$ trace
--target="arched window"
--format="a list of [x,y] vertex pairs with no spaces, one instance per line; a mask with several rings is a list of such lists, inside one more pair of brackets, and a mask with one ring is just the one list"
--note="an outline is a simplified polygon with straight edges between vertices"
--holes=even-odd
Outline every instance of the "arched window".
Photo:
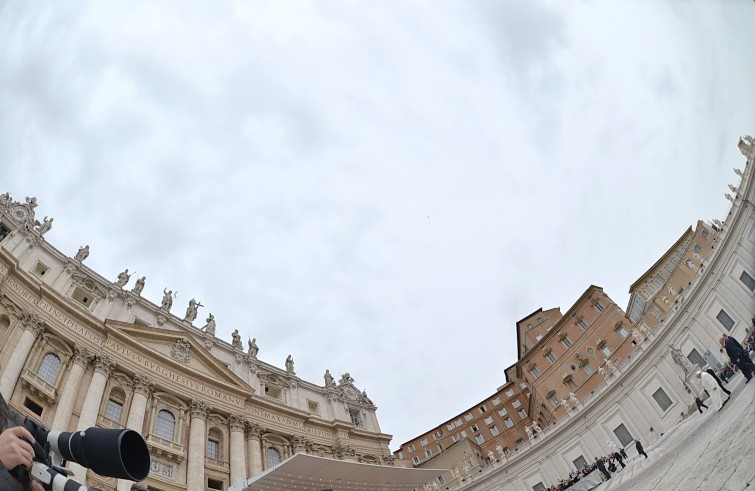
[[160,410],[157,415],[157,419],[155,425],[155,435],[169,441],[173,441],[175,429],[175,418],[173,414],[166,410]]
[[268,446],[266,454],[267,466],[268,469],[280,463],[281,462],[281,458],[280,454],[277,449]]
[[219,460],[222,458],[222,440],[223,442],[222,433],[216,428],[211,428],[208,432],[208,437],[206,455],[207,457],[212,459]]
[[52,386],[55,382],[61,366],[61,361],[59,357],[51,353],[47,353],[44,357],[38,369],[37,374],[40,378]]

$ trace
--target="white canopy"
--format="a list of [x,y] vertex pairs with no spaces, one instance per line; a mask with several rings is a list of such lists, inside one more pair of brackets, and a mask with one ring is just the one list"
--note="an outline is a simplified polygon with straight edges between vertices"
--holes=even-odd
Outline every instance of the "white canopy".
[[359,463],[350,461],[337,460],[305,454],[298,453],[270,469],[246,480],[232,485],[228,491],[320,491],[324,490],[341,491],[410,491],[421,486],[447,471],[443,469],[415,469]]

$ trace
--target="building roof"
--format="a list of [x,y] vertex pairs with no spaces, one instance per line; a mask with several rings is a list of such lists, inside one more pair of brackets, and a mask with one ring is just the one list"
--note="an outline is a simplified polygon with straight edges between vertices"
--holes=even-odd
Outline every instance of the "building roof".
[[693,231],[691,225],[680,237],[658,260],[629,287],[629,293],[631,293],[650,275],[672,255],[675,251]]
[[419,469],[376,465],[325,458],[301,453],[298,453],[266,471],[230,487],[228,491],[320,491],[324,490],[343,491],[351,490],[370,491],[380,491],[388,489],[392,491],[410,491],[421,486],[448,471],[448,469]]

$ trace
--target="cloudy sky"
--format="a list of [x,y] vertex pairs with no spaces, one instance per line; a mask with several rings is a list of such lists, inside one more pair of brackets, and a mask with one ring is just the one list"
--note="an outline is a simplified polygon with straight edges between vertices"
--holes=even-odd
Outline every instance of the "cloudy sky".
[[326,368],[337,376],[348,371],[376,403],[382,430],[393,435],[392,449],[487,397],[505,382],[503,370],[516,361],[514,322],[540,307],[567,309],[591,283],[600,286],[624,309],[629,286],[697,219],[724,218],[729,206],[723,195],[744,161],[736,146],[739,135],[755,132],[754,2],[746,0],[674,2],[447,1],[315,2],[256,1],[236,2],[46,2],[5,0],[0,7],[0,187],[17,198],[38,196],[37,214],[56,218],[47,240],[71,257],[81,244],[91,245],[88,265],[110,279],[125,268],[148,276],[144,296],[159,304],[163,287],[179,291],[173,310],[181,316],[189,298],[196,297],[218,321],[218,335],[228,340],[233,329],[257,340],[262,360],[281,367],[290,353],[302,378],[320,384]]

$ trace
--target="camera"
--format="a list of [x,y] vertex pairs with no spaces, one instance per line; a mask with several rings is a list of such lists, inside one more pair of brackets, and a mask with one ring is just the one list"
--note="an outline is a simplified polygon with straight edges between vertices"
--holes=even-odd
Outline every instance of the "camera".
[[95,488],[88,488],[69,478],[70,471],[64,468],[65,461],[71,461],[88,468],[103,476],[139,481],[145,479],[149,473],[150,459],[148,448],[142,436],[134,430],[126,429],[106,429],[93,427],[85,430],[72,432],[50,431],[42,424],[27,416],[23,425],[32,435],[35,441],[29,442],[34,449],[35,457],[31,468],[28,472],[21,466],[13,470],[20,482],[26,482],[30,477],[41,483],[46,491],[95,491]]

